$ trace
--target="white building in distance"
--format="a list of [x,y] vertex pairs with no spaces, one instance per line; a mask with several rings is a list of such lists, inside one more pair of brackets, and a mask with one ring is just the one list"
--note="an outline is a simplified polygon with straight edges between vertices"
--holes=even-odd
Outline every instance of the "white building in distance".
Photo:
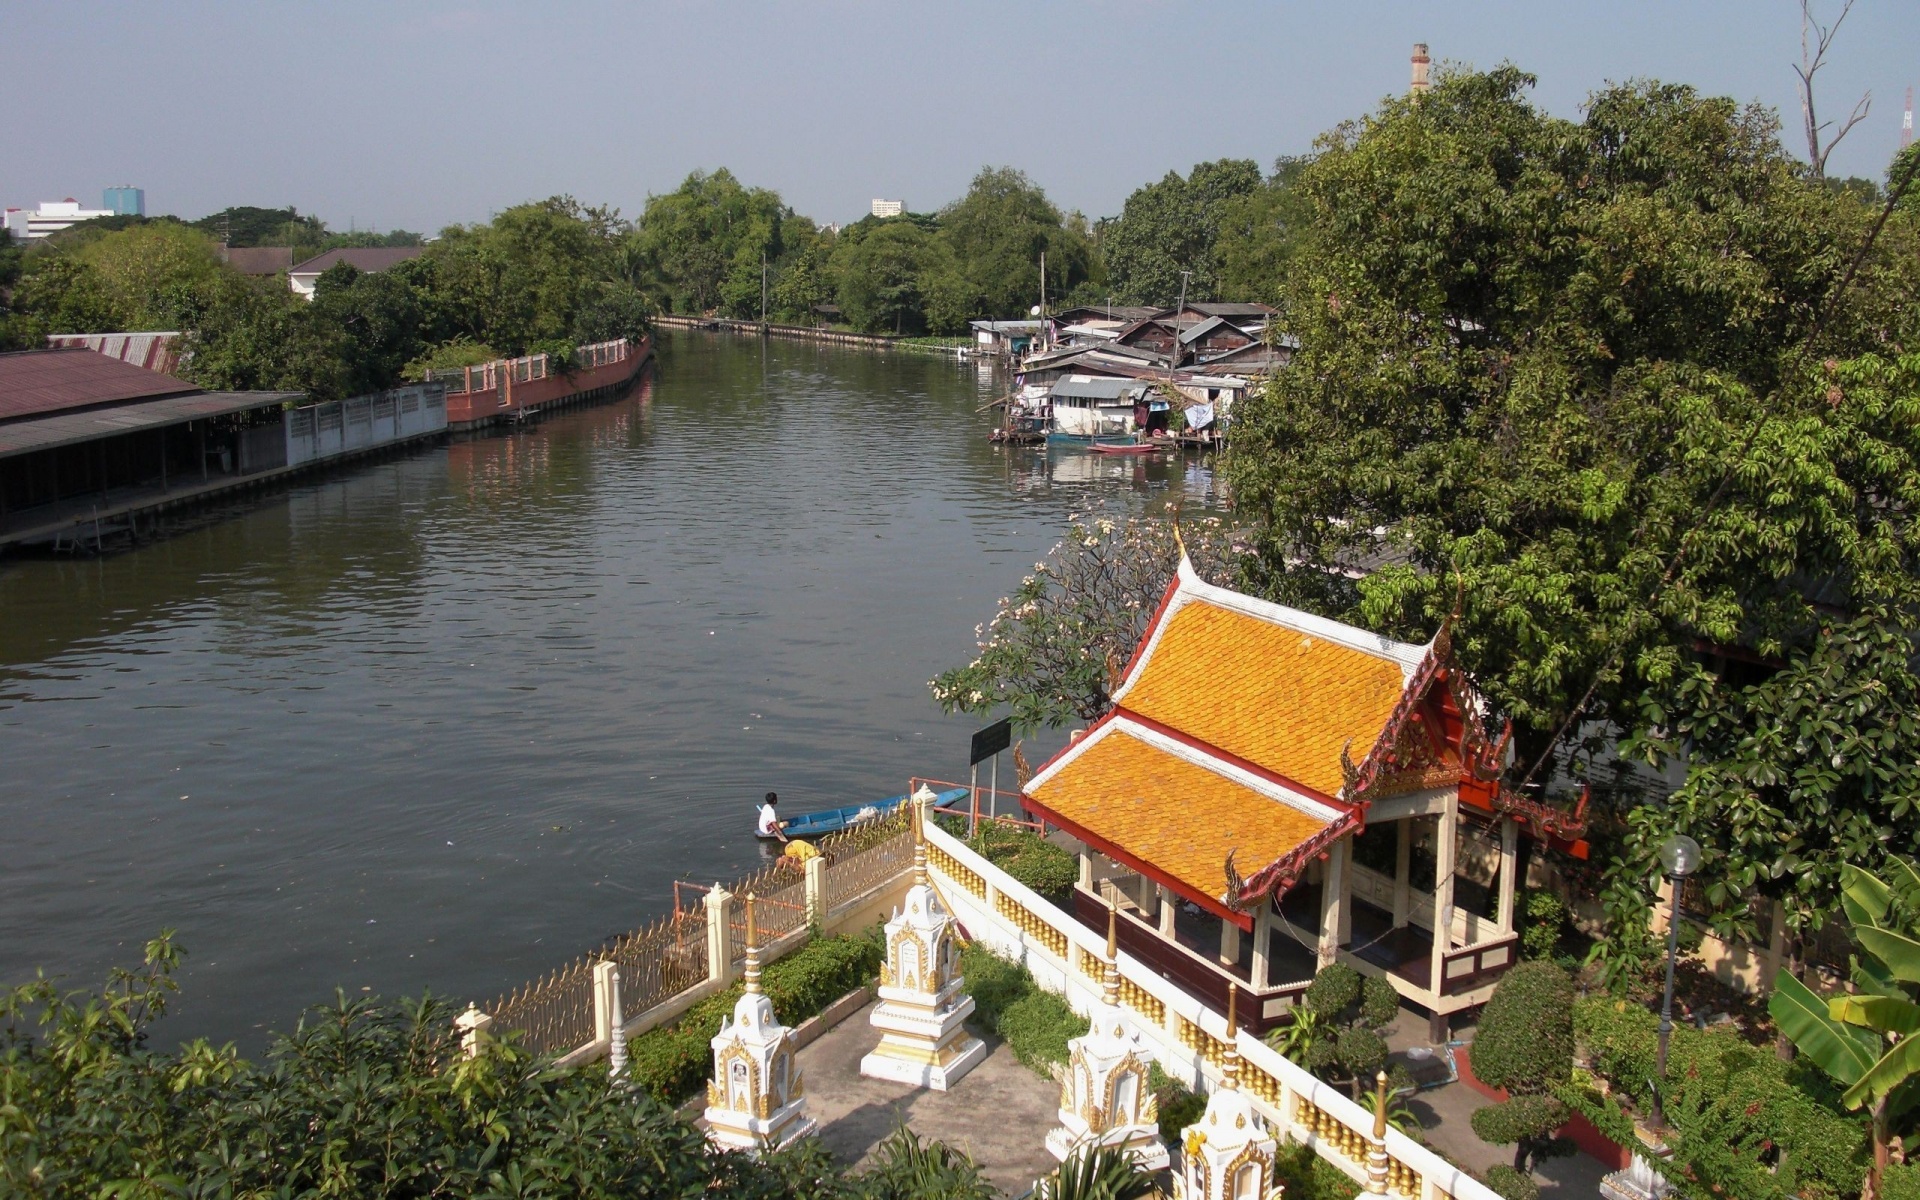
[[62,201],[43,201],[36,209],[7,208],[5,212],[5,228],[15,238],[21,240],[39,240],[84,221],[116,215],[111,209],[84,209],[79,202],[70,197]]
[[905,201],[888,200],[876,198],[871,201],[871,215],[877,218],[885,218],[901,216],[905,211]]

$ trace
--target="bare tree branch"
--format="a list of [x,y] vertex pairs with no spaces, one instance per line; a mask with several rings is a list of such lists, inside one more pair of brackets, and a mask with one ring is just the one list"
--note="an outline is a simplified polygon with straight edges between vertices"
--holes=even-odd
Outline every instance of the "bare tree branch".
[[1811,170],[1815,179],[1824,179],[1827,158],[1852,128],[1867,116],[1871,103],[1871,91],[1864,95],[1847,120],[1823,147],[1821,135],[1833,122],[1818,122],[1814,93],[1815,75],[1824,64],[1827,52],[1853,6],[1854,0],[1845,0],[1839,15],[1830,26],[1821,26],[1813,14],[1813,0],[1801,0],[1802,18],[1802,61],[1793,67],[1801,82],[1801,104]]

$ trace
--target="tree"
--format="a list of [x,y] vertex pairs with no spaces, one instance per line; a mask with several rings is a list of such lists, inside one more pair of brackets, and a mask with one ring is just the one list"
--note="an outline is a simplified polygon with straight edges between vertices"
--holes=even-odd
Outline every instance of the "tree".
[[839,281],[839,303],[845,317],[857,329],[870,332],[919,333],[925,329],[925,290],[932,274],[951,267],[951,259],[933,236],[912,221],[891,219],[849,229],[841,239],[835,255],[835,268]]
[[317,278],[309,320],[336,330],[343,340],[343,375],[339,386],[349,395],[363,394],[395,386],[402,381],[406,364],[444,338],[446,320],[434,298],[416,283],[420,271],[404,262],[387,271],[367,274],[342,261]]
[[[1185,289],[1188,300],[1209,300],[1226,297],[1221,286],[1229,206],[1265,190],[1258,165],[1250,160],[1225,159],[1195,165],[1186,178],[1171,170],[1159,181],[1137,188],[1125,201],[1121,215],[1103,225],[1101,247],[1107,266],[1109,290],[1124,304],[1174,305],[1182,289],[1182,271],[1192,272]],[[1245,211],[1238,214],[1242,236],[1253,236]]]
[[1011,167],[981,168],[963,197],[941,210],[938,220],[940,239],[949,249],[980,308],[969,316],[1008,316],[1022,313],[1041,299],[1040,257],[1046,254],[1048,296],[1064,296],[1093,271],[1093,250],[1090,240],[1065,217],[1023,173]]
[[613,270],[611,263],[628,230],[616,211],[583,206],[569,196],[558,196],[505,209],[486,225],[448,227],[428,249],[418,282],[433,293],[447,315],[453,330],[515,355],[536,342],[569,338],[583,307],[592,302],[595,289]]
[[250,206],[234,206],[191,222],[192,226],[219,242],[235,247],[281,246],[319,250],[329,236],[325,222],[310,214],[302,215],[292,205],[280,210]]
[[1911,1130],[1920,1093],[1920,1010],[1920,864],[1905,856],[1889,859],[1885,878],[1850,864],[1844,871],[1843,905],[1862,954],[1854,959],[1853,980],[1859,993],[1839,995],[1825,1002],[1791,974],[1782,974],[1769,1001],[1769,1014],[1803,1052],[1846,1089],[1841,1101],[1850,1109],[1870,1108],[1872,1118],[1873,1162],[1864,1195],[1877,1196],[1891,1157],[1890,1141],[1896,1120]]
[[1812,0],[1801,0],[1801,26],[1802,60],[1794,68],[1799,79],[1802,115],[1811,172],[1815,178],[1824,178],[1827,159],[1852,128],[1867,116],[1870,109],[1871,93],[1864,95],[1838,130],[1822,144],[1822,135],[1833,123],[1818,121],[1815,102],[1815,77],[1825,62],[1827,52],[1853,5],[1853,0],[1844,0],[1840,13],[1830,26],[1820,26],[1814,15]]
[[[1345,1082],[1356,1101],[1388,1059],[1388,1047],[1381,1033],[1399,1013],[1399,996],[1384,979],[1364,975],[1344,964],[1336,963],[1320,968],[1294,1008],[1289,1022],[1270,1032],[1267,1041],[1289,1059],[1335,1081]],[[1404,1070],[1396,1065],[1393,1073],[1404,1076]]]
[[987,713],[1007,705],[1023,730],[1095,720],[1112,706],[1110,696],[1180,562],[1181,538],[1197,572],[1211,580],[1231,579],[1239,556],[1228,529],[1215,517],[1183,524],[1178,533],[1169,519],[1115,518],[1098,513],[1073,517],[1065,537],[998,607],[988,624],[977,628],[979,654],[967,665],[944,672],[928,684],[945,712]]
[[1553,1134],[1571,1118],[1569,1107],[1552,1092],[1571,1077],[1573,1044],[1573,983],[1566,972],[1552,963],[1536,961],[1518,964],[1503,977],[1484,1010],[1472,1049],[1473,1074],[1489,1086],[1507,1090],[1508,1100],[1476,1110],[1470,1120],[1475,1133],[1488,1143],[1515,1145],[1514,1171],[1525,1173],[1541,1158],[1572,1153],[1571,1143]]
[[[1579,123],[1550,119],[1525,100],[1531,77],[1505,69],[1447,74],[1421,102],[1398,101],[1326,138],[1298,182],[1309,213],[1277,323],[1301,341],[1293,362],[1238,410],[1230,478],[1257,552],[1251,582],[1283,601],[1419,641],[1465,596],[1452,643],[1486,695],[1515,722],[1516,784],[1544,761],[1581,772],[1603,743],[1655,765],[1682,756],[1704,773],[1732,738],[1694,718],[1702,668],[1714,672],[1722,693],[1813,650],[1840,615],[1890,628],[1916,602],[1920,428],[1912,416],[1920,365],[1912,362],[1915,223],[1897,210],[1869,245],[1875,213],[1812,180],[1782,148],[1770,114],[1654,82],[1597,92]],[[1746,913],[1742,880],[1765,879],[1788,889],[1811,855],[1830,856],[1796,921],[1830,908],[1839,845],[1811,844],[1793,855],[1731,836],[1754,822],[1688,824],[1710,849],[1700,877],[1724,902],[1706,917],[1734,923]],[[1644,922],[1654,850],[1677,816],[1642,809],[1612,867],[1619,920]],[[1795,771],[1796,746],[1775,740],[1776,758],[1742,790],[1700,788],[1724,808],[1790,798],[1772,782]],[[1824,839],[1819,807],[1781,810],[1778,820]],[[1869,812],[1891,813],[1900,789],[1876,785],[1862,794]],[[1356,579],[1383,552],[1402,561]]]
[[694,171],[675,192],[649,198],[639,224],[640,240],[667,289],[672,306],[679,311],[705,312],[725,302],[735,316],[757,315],[762,257],[777,261],[783,249],[780,239],[785,219],[791,215],[774,191],[745,187],[731,172],[723,168],[714,172]]
[[1295,185],[1307,166],[1306,158],[1278,158],[1271,176],[1257,189],[1226,198],[1219,207],[1219,230],[1213,247],[1218,263],[1218,281],[1214,289],[1219,298],[1277,304],[1282,298],[1283,288],[1307,217],[1303,194]]

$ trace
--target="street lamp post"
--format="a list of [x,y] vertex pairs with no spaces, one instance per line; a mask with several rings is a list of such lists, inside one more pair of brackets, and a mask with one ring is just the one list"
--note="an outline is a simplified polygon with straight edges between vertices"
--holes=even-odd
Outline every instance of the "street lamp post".
[[1676,833],[1661,846],[1660,859],[1672,885],[1665,987],[1658,1036],[1656,1082],[1653,1094],[1652,1114],[1656,1128],[1664,1127],[1663,1098],[1672,1023],[1672,1009],[1677,951],[1677,932],[1681,909],[1681,896],[1685,880],[1698,866],[1702,856],[1700,845],[1687,835]]

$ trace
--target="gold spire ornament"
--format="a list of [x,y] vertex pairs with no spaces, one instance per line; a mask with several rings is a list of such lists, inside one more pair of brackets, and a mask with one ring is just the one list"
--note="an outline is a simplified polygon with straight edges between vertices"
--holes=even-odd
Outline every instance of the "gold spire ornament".
[[1152,1052],[1120,1003],[1117,905],[1109,903],[1102,996],[1089,1014],[1088,1032],[1068,1042],[1069,1061],[1057,1076],[1061,1084],[1060,1124],[1046,1135],[1047,1150],[1062,1161],[1091,1147],[1108,1147],[1128,1152],[1143,1169],[1156,1172],[1169,1164],[1168,1150],[1159,1137],[1157,1103],[1149,1085]]

